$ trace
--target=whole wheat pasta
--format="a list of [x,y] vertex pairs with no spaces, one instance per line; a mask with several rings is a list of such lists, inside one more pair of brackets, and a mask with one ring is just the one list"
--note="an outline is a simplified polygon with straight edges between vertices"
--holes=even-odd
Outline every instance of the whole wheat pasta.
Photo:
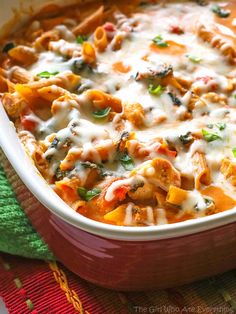
[[106,32],[103,27],[102,28],[101,26],[97,28],[94,33],[94,43],[97,49],[101,52],[103,52],[106,48],[108,44],[108,40],[107,37]]
[[19,137],[24,146],[26,150],[29,155],[38,166],[38,168],[43,175],[46,175],[48,168],[48,164],[46,159],[45,159],[43,155],[43,151],[40,146],[37,142],[33,135],[31,134],[27,131],[22,131],[20,132],[19,133]]
[[84,42],[82,48],[82,55],[84,62],[90,65],[93,65],[96,61],[96,53],[94,48],[92,44],[88,42]]
[[211,177],[210,170],[207,164],[204,154],[197,152],[193,155],[192,160],[194,169],[195,181],[195,188],[199,190],[201,186],[201,184],[209,185],[211,182]]
[[95,28],[102,24],[103,20],[104,8],[104,6],[100,6],[94,13],[89,16],[83,21],[73,29],[73,32],[76,36],[82,34],[88,34],[94,31]]
[[122,110],[122,105],[120,99],[119,99],[101,91],[97,90],[88,90],[86,93],[87,98],[91,101],[94,107],[98,109],[103,109],[107,107],[111,107],[115,112],[121,112]]
[[33,48],[21,45],[18,46],[14,48],[9,51],[9,56],[15,61],[25,66],[29,65],[37,61],[38,59],[38,57],[36,53]]
[[225,158],[224,160],[223,158],[222,164],[220,170],[224,175],[226,179],[230,181],[233,186],[235,186],[236,184],[236,166],[235,162],[232,161],[227,158]]
[[219,34],[219,32],[216,28],[215,26],[209,28],[205,25],[204,24],[200,24],[198,28],[198,34],[204,41],[209,42],[212,46],[213,47],[217,49],[226,57],[229,62],[235,64],[236,60],[236,49],[234,40],[222,34]]
[[185,1],[184,10],[180,10],[181,1],[169,1],[164,4],[157,1],[146,1],[142,6],[138,0],[128,1],[116,1],[94,2],[61,7],[54,4],[46,6],[13,34],[0,40],[0,96],[2,104],[13,123],[26,151],[46,181],[63,200],[77,213],[100,222],[122,226],[149,226],[178,222],[195,218],[199,218],[233,208],[236,203],[236,146],[235,142],[236,126],[235,64],[236,52],[232,0],[226,0],[224,5],[214,0],[209,5],[201,6],[189,0]]

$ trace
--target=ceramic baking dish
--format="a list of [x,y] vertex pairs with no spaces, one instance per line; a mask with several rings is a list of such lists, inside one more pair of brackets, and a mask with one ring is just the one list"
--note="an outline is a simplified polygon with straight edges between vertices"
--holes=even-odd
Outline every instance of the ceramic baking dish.
[[[71,270],[83,278],[100,286],[118,290],[138,290],[170,287],[187,283],[220,273],[236,267],[236,208],[210,216],[169,225],[144,227],[127,227],[108,225],[91,220],[75,212],[58,197],[46,183],[24,151],[19,141],[13,125],[9,120],[2,106],[0,104],[0,143],[3,153],[1,153],[1,162],[17,196],[19,201],[33,225],[44,239],[58,259]],[[10,1],[10,7],[8,3],[1,5],[0,20],[2,24],[12,17],[11,7],[17,7],[22,1]],[[25,1],[25,6],[36,8],[46,1]],[[27,17],[27,10],[24,10],[24,17]]]

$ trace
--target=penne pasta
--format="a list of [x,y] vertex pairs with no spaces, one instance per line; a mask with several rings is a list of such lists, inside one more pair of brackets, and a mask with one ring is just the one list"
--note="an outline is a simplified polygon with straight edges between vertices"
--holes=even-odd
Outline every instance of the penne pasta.
[[8,92],[8,86],[7,79],[2,76],[0,76],[0,92],[2,93],[4,92]]
[[185,0],[183,10],[181,1],[168,1],[164,4],[158,1],[104,1],[100,0],[61,6],[52,3],[44,7],[14,32],[0,41],[0,98],[6,112],[13,123],[27,153],[49,185],[79,215],[104,223],[122,226],[149,226],[175,223],[214,214],[234,207],[236,203],[236,147],[235,143],[236,125],[236,82],[235,73],[236,49],[234,12],[232,0],[226,0],[224,4],[214,0],[208,5],[201,6],[198,1]]
[[222,172],[226,179],[230,181],[233,186],[236,186],[236,166],[235,162],[232,161],[227,158],[224,158],[221,165],[220,171]]
[[33,79],[33,76],[27,71],[24,68],[16,66],[12,68],[9,75],[8,76],[11,82],[12,81],[14,83],[18,83],[23,84],[27,83]]
[[140,201],[150,200],[154,199],[154,192],[155,190],[153,185],[147,183],[142,186],[138,187],[137,189],[133,191],[129,191],[128,194],[131,199],[137,201],[137,200]]
[[125,38],[125,34],[123,32],[119,32],[121,33],[116,34],[111,42],[111,44],[110,44],[112,48],[112,50],[116,51],[121,49],[122,45],[123,42]]
[[78,198],[77,189],[80,185],[80,180],[76,178],[74,179],[70,179],[66,178],[64,179],[56,182],[56,188],[57,192],[63,200],[67,203],[71,205],[75,204]]
[[88,90],[85,94],[89,101],[91,101],[93,105],[96,109],[103,109],[109,107],[110,107],[116,112],[121,112],[122,110],[122,105],[121,100],[113,96],[98,90]]
[[106,32],[103,27],[100,26],[95,30],[94,35],[94,43],[96,48],[101,52],[103,52],[106,48],[108,44],[108,40],[107,37]]
[[193,165],[195,180],[195,187],[198,191],[202,185],[200,184],[209,185],[211,184],[211,175],[210,170],[207,164],[206,159],[204,154],[197,152],[193,155],[192,160]]
[[19,137],[26,150],[29,155],[37,165],[42,175],[46,176],[48,168],[48,164],[46,159],[45,159],[43,155],[43,151],[32,134],[29,132],[25,131],[21,131],[20,133],[19,131]]
[[167,202],[173,205],[180,206],[186,200],[188,196],[188,192],[187,191],[182,189],[175,186],[170,186],[166,199]]
[[37,92],[40,97],[49,101],[52,102],[60,97],[68,94],[68,92],[67,90],[56,85],[53,85],[49,86],[43,87],[37,90]]
[[9,56],[12,60],[25,66],[26,66],[30,65],[38,60],[38,57],[36,53],[33,48],[21,45],[18,45],[20,46],[15,47],[8,52]]
[[205,41],[211,44],[211,46],[219,50],[226,58],[230,63],[235,64],[236,60],[236,49],[233,37],[225,35],[226,34],[222,33],[216,25],[211,26],[207,26],[201,23],[198,27],[198,33],[199,37],[203,39]]
[[20,113],[27,107],[27,103],[24,100],[14,93],[14,94],[9,93],[5,93],[2,97],[1,101],[7,113],[10,117],[14,119],[19,117]]
[[80,24],[75,27],[74,27],[73,31],[74,35],[78,35],[89,34],[93,32],[96,28],[97,27],[101,25],[103,21],[104,7],[105,6],[100,6],[96,11],[82,21]]
[[56,30],[49,30],[51,31],[44,32],[39,36],[38,36],[34,42],[34,47],[36,50],[37,51],[41,51],[49,48],[49,45],[51,41],[58,41],[60,39],[59,34],[60,33]]
[[158,187],[159,187],[165,191],[168,191],[171,185],[173,185],[178,187],[181,185],[181,181],[180,174],[172,165],[168,160],[161,158],[154,158],[153,160],[142,164],[130,173],[132,174],[130,175],[134,175],[138,173],[142,173],[143,176],[151,183]]
[[24,84],[25,87],[31,89],[34,93],[38,90],[44,87],[47,87],[52,85],[56,85],[62,88],[69,89],[67,90],[72,91],[79,85],[80,81],[80,76],[74,74],[69,71],[60,76],[60,74],[50,78],[46,79],[41,79],[37,81],[29,82],[28,84]]
[[124,117],[131,122],[134,126],[139,127],[144,125],[145,115],[144,108],[138,103],[136,104],[125,104],[124,109]]
[[84,62],[90,65],[93,65],[96,61],[96,53],[94,48],[92,44],[88,42],[84,42],[83,44],[82,51],[82,55]]

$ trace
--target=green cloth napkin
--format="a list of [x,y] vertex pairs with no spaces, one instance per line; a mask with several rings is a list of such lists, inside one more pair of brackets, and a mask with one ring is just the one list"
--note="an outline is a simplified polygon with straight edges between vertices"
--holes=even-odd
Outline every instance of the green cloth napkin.
[[41,259],[46,259],[50,260],[54,259],[52,254],[45,243],[42,240],[38,234],[33,228],[23,210],[18,202],[16,198],[9,182],[6,177],[0,164],[0,251],[25,257]]

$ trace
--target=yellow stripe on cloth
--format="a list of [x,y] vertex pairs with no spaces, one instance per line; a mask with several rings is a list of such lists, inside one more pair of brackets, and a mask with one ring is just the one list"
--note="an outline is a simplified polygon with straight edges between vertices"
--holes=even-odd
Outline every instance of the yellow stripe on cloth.
[[66,275],[63,270],[59,268],[56,262],[50,262],[48,263],[50,268],[53,272],[54,277],[56,281],[60,286],[61,290],[64,292],[69,303],[71,303],[73,306],[79,313],[84,314],[89,314],[89,312],[85,310],[84,309],[82,303],[79,298],[76,292],[69,287],[68,282]]

